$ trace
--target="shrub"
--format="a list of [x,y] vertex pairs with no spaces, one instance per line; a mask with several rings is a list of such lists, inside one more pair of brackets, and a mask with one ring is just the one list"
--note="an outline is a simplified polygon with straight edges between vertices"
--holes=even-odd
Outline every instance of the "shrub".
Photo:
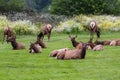
[[13,22],[12,21],[12,25],[10,25],[14,28],[13,29],[16,33],[17,34],[22,35],[20,34],[24,35],[22,34],[26,35],[31,34],[36,34],[36,33],[38,30],[36,26],[31,22],[28,20],[21,20]]

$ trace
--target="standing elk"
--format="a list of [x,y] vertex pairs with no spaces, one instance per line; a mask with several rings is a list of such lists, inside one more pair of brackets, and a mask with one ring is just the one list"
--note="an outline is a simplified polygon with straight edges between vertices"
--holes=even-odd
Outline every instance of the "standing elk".
[[16,50],[25,49],[25,45],[21,44],[23,43],[16,42],[16,37],[14,36],[12,36],[8,38],[7,41],[7,42],[11,42],[11,44],[13,48],[13,50]]
[[30,42],[30,46],[29,51],[30,49],[29,53],[41,53],[42,51],[42,49],[40,45],[39,44],[31,43]]
[[50,40],[51,32],[53,27],[51,26],[53,25],[48,24],[44,25],[41,29],[41,31],[38,35],[39,38],[43,40],[45,34],[46,35],[48,36],[48,42]]
[[98,34],[97,35],[97,37],[96,41],[99,37],[100,39],[100,29],[97,24],[96,21],[91,21],[88,25],[88,29],[90,32],[90,38],[89,42],[92,42],[94,37],[94,33]]
[[6,27],[4,27],[3,40],[3,41],[2,44],[6,38],[6,41],[9,37],[14,36],[12,29],[8,26]]

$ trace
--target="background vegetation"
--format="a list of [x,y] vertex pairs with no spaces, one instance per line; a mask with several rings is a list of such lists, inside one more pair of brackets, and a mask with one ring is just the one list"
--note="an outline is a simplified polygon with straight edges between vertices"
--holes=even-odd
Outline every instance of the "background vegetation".
[[120,1],[118,0],[59,0],[55,1],[57,0],[52,0],[51,11],[52,13],[60,15],[62,14],[67,15],[78,15],[82,13],[83,14],[110,14],[119,15],[120,11]]
[[5,12],[20,12],[24,11],[28,13],[31,12],[49,12],[60,15],[65,15],[70,16],[82,14],[110,14],[119,15],[120,11],[120,0],[0,0],[0,12],[4,13]]

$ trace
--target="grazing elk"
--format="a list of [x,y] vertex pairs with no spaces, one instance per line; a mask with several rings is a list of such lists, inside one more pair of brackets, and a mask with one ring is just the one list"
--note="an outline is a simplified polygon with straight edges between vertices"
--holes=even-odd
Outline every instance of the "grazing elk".
[[91,21],[88,25],[88,29],[90,32],[90,38],[89,42],[92,42],[94,37],[94,33],[98,34],[97,35],[97,39],[100,38],[100,29],[97,24],[96,21]]
[[35,43],[35,44],[39,44],[42,48],[47,48],[45,43],[38,37],[36,42]]
[[[78,46],[76,49],[72,50],[65,50],[57,54],[57,59],[63,59],[67,60],[72,59],[84,59],[86,54],[86,44],[82,43],[78,43],[80,44],[76,46]],[[82,46],[82,47],[81,48],[81,46]]]
[[53,28],[52,25],[48,24],[44,25],[41,29],[41,31],[38,35],[39,38],[43,40],[45,34],[46,35],[48,36],[48,42],[50,39],[50,37],[52,29]]
[[54,50],[50,53],[50,57],[56,57],[58,53],[59,53],[70,49],[68,48],[65,48],[61,49]]
[[3,37],[3,41],[2,44],[6,38],[7,41],[8,38],[14,35],[12,29],[8,26],[6,27],[4,27],[4,31],[3,35],[4,33]]
[[21,44],[23,43],[16,42],[16,37],[14,36],[12,36],[8,38],[7,41],[7,42],[11,42],[11,44],[13,48],[13,50],[25,49],[25,45]]
[[29,53],[41,53],[42,51],[42,49],[40,45],[39,44],[31,43],[30,42],[30,46],[29,51],[30,49]]

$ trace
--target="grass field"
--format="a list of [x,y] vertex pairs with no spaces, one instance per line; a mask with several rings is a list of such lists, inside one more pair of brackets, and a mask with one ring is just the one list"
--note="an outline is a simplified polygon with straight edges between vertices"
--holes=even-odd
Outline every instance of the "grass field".
[[[83,60],[77,59],[79,60],[58,60],[55,58],[49,57],[50,52],[55,49],[63,48],[67,47],[72,49],[73,48],[71,43],[68,37],[68,35],[64,34],[53,33],[51,37],[51,41],[49,42],[48,43],[46,36],[44,40],[46,42],[47,48],[43,50],[41,54],[30,54],[28,49],[29,47],[30,42],[34,42],[36,40],[36,36],[17,36],[17,41],[24,43],[26,45],[26,49],[24,50],[12,50],[10,43],[8,44],[5,42],[4,44],[0,44],[0,80],[120,80],[120,46],[115,47],[111,46],[104,46],[104,50],[102,51],[95,51],[87,50],[86,58]],[[119,38],[120,40],[120,32],[116,33],[102,34],[100,40],[117,39]],[[77,40],[78,41],[80,41],[87,42],[89,38],[89,35],[85,34],[79,34]]]

